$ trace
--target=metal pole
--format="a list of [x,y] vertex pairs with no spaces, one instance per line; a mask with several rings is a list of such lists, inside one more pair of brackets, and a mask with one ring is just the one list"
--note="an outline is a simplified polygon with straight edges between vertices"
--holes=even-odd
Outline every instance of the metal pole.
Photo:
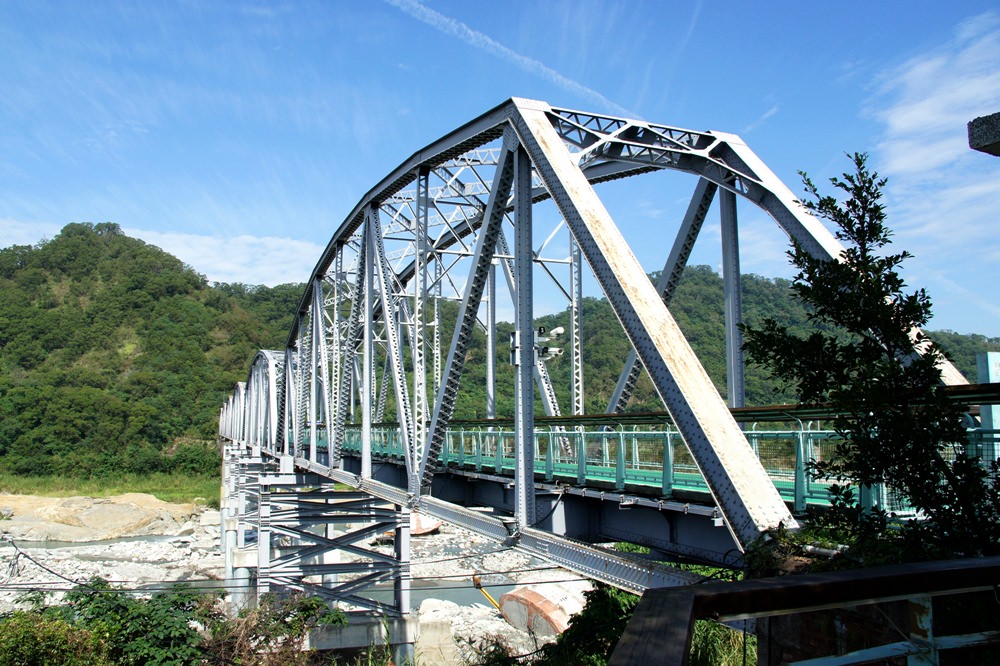
[[486,385],[486,417],[491,419],[496,418],[495,392],[496,382],[495,368],[496,364],[496,266],[495,261],[490,264],[487,286],[488,291],[487,302],[487,323],[486,327],[487,347],[486,370],[487,374]]
[[363,345],[362,360],[363,365],[362,378],[362,433],[361,456],[361,478],[370,479],[372,475],[372,410],[371,399],[373,384],[373,368],[375,361],[375,355],[373,342],[374,328],[373,318],[374,306],[374,243],[364,243],[364,256],[359,258],[359,270],[364,270],[363,294],[354,294],[355,299],[364,298],[362,336]]
[[517,322],[516,385],[515,425],[516,429],[516,475],[515,480],[517,525],[522,529],[532,525],[535,519],[534,484],[534,395],[533,386],[535,359],[533,319],[532,281],[533,259],[532,236],[531,165],[529,157],[523,147],[519,146],[516,154],[515,173],[515,227],[516,316]]
[[410,483],[415,493],[419,493],[420,483],[418,467],[422,458],[426,429],[427,410],[425,340],[425,317],[427,294],[427,274],[429,194],[429,171],[425,166],[418,171],[417,180],[416,213],[414,217],[414,251],[415,255],[414,294],[412,317],[411,352],[413,379],[411,440],[409,444],[412,449],[413,464]]
[[577,415],[585,414],[584,387],[582,349],[582,309],[583,303],[582,280],[582,256],[580,247],[570,232],[570,252],[571,260],[570,265],[571,277],[570,281],[571,305],[571,340],[572,390],[572,414]]
[[739,326],[742,322],[741,291],[741,275],[740,270],[738,229],[735,192],[724,189],[720,193],[720,206],[725,304],[725,317],[728,403],[731,408],[744,407],[746,403],[743,352],[742,348],[743,340]]

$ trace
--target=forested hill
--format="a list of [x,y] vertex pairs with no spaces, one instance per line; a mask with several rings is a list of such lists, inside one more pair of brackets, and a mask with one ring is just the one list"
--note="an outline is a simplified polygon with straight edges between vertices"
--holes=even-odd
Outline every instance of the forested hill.
[[300,284],[269,288],[207,284],[205,278],[158,248],[124,235],[116,224],[69,224],[54,239],[31,246],[13,246],[0,250],[0,469],[19,473],[102,474],[129,471],[137,472],[218,469],[214,451],[201,442],[214,439],[220,405],[235,383],[244,378],[256,349],[282,346],[301,291]]
[[[244,379],[256,350],[283,346],[303,285],[284,285],[273,288],[207,283],[205,278],[160,249],[124,235],[116,224],[69,224],[54,239],[31,246],[13,246],[0,250],[0,470],[26,474],[100,475],[129,472],[218,470],[218,461],[208,443],[216,435],[218,409],[236,382]],[[706,266],[689,267],[672,301],[672,312],[719,388],[725,390],[722,279]],[[588,297],[583,305],[586,402],[588,413],[604,413],[629,346],[606,300]],[[745,275],[743,302],[748,323],[770,315],[793,328],[805,327],[805,312],[789,295],[788,282]],[[484,399],[477,397],[485,383],[485,340],[478,331],[479,343],[470,347],[455,418],[483,417]],[[1000,349],[1000,340],[941,331],[932,335],[950,351],[960,369],[975,380],[975,352]],[[784,398],[764,372],[750,367],[747,379],[750,404],[769,404]],[[569,412],[569,354],[547,364],[561,405]],[[662,409],[647,379],[643,378],[629,407],[632,412]],[[513,412],[512,382],[502,378],[498,386],[498,413]],[[539,318],[548,329],[568,325],[568,312]],[[503,376],[513,373],[500,348],[497,371]],[[504,340],[512,325],[500,324],[499,339]],[[447,307],[444,317],[454,319],[455,307]]]
[[[721,393],[725,395],[726,385],[725,375],[724,302],[722,277],[707,266],[688,266],[675,292],[669,309]],[[604,412],[618,379],[622,361],[628,354],[629,348],[607,300],[587,298],[583,306],[584,372],[588,393],[585,397],[589,413]],[[753,325],[770,316],[798,334],[807,335],[811,327],[805,309],[790,293],[790,281],[749,274],[742,277],[742,302],[745,322]],[[1000,338],[988,338],[977,334],[967,335],[946,331],[928,331],[929,336],[942,346],[961,372],[972,382],[976,382],[976,355],[979,351],[1000,351]],[[748,364],[746,371],[747,400],[749,405],[766,405],[792,401],[792,397],[762,368]],[[567,354],[549,363],[548,368],[561,405],[569,405],[571,380]],[[627,410],[641,412],[663,409],[648,379],[644,374]],[[540,323],[548,329],[568,326],[568,312],[541,318]]]

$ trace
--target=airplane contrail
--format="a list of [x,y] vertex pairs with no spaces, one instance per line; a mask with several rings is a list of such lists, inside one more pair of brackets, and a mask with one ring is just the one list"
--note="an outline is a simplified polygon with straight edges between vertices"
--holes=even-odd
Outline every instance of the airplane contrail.
[[484,34],[471,28],[462,22],[444,15],[422,4],[416,0],[384,0],[389,4],[443,33],[456,37],[473,47],[492,54],[532,74],[547,80],[566,91],[576,94],[595,102],[614,114],[628,118],[639,119],[639,115],[617,104],[600,93],[577,82],[563,75],[535,59],[516,52]]

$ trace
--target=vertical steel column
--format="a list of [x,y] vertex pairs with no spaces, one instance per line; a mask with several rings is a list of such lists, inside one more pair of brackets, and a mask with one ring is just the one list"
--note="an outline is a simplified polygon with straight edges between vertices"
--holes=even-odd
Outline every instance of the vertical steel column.
[[414,443],[412,430],[413,422],[410,397],[407,388],[400,331],[401,323],[398,314],[399,307],[392,290],[392,283],[395,276],[387,262],[379,221],[378,208],[373,205],[367,212],[366,223],[366,242],[374,246],[374,265],[366,269],[375,271],[382,305],[381,309],[387,348],[386,353],[392,369],[393,381],[397,402],[397,418],[400,425],[401,442],[406,455],[408,490],[416,499],[419,495],[420,487],[418,445]]
[[319,386],[321,393],[323,416],[322,422],[325,434],[327,449],[330,458],[328,465],[334,465],[337,461],[332,458],[335,453],[339,456],[339,452],[334,452],[330,444],[330,433],[332,422],[333,389],[331,384],[329,346],[327,340],[327,326],[326,303],[324,292],[324,279],[319,279],[315,288],[317,295],[314,315],[318,322],[316,329],[317,344],[319,351]]
[[411,611],[410,586],[411,582],[410,567],[411,552],[410,535],[410,511],[406,506],[394,505],[398,520],[395,532],[395,553],[399,566],[399,573],[394,579],[394,594],[396,607],[403,616],[408,615]]
[[246,416],[245,423],[246,441],[249,446],[253,446],[257,443],[255,437],[256,431],[255,411],[256,405],[254,397],[254,389],[253,372],[251,371],[247,384],[246,393]]
[[518,346],[516,377],[515,424],[516,434],[516,474],[515,481],[517,526],[522,529],[531,526],[535,520],[534,483],[534,396],[533,385],[535,360],[533,310],[533,270],[531,176],[531,162],[525,149],[519,145],[516,153],[515,164],[515,239],[516,311]]
[[271,490],[269,485],[260,482],[259,486],[257,544],[258,563],[257,570],[257,598],[258,604],[262,595],[270,592],[271,534],[270,516],[271,512]]
[[307,385],[307,369],[309,362],[307,356],[309,352],[308,334],[309,330],[300,319],[299,328],[299,335],[296,342],[295,355],[295,374],[294,391],[297,415],[296,428],[296,440],[298,447],[305,447],[309,449],[308,458],[315,463],[315,447],[307,446],[307,430],[309,415]]
[[317,385],[318,377],[316,370],[318,340],[315,334],[317,327],[317,313],[315,307],[316,294],[314,289],[313,296],[313,303],[311,307],[309,326],[308,345],[309,351],[307,360],[309,384],[308,388],[309,392],[307,406],[307,423],[309,430],[310,452],[310,460],[316,463],[318,451],[318,435],[317,422],[319,418],[318,410],[319,404],[319,389]]
[[236,546],[236,533],[238,489],[237,480],[238,471],[236,462],[238,451],[235,442],[229,441],[223,445],[223,459],[220,498],[221,546],[224,562],[225,580],[228,586],[234,578],[234,550]]
[[433,380],[432,395],[436,395],[441,384],[442,372],[442,332],[441,311],[443,268],[440,259],[435,255],[434,260],[434,289],[433,312]]
[[486,365],[486,418],[496,418],[496,404],[495,400],[496,378],[495,370],[496,366],[496,264],[494,259],[490,266],[487,281],[487,312],[486,335],[487,344]]
[[290,347],[286,347],[284,353],[285,361],[283,370],[284,376],[284,389],[282,398],[285,404],[283,412],[284,416],[283,429],[284,427],[285,453],[297,456],[301,454],[297,437],[297,426],[298,412],[294,398],[294,350]]
[[[322,279],[317,278],[313,283],[313,296],[311,308],[311,341],[312,347],[311,360],[313,367],[310,378],[311,439],[317,449],[321,432],[318,423],[328,424],[328,409],[326,385],[328,378],[325,368],[326,364],[326,347],[324,331],[324,307],[322,283]],[[334,460],[328,460],[327,465],[334,465]]]
[[246,548],[247,515],[248,501],[247,493],[248,477],[248,462],[245,457],[245,451],[244,449],[236,460],[237,487],[236,500],[236,514],[237,518],[236,529],[236,548]]
[[741,291],[741,274],[740,270],[738,229],[735,192],[723,188],[719,195],[722,244],[722,260],[724,284],[728,403],[730,407],[744,407],[746,402],[744,372],[743,339],[739,326],[742,322]]
[[[395,535],[395,553],[399,570],[394,578],[394,594],[396,608],[404,620],[408,620],[412,614],[410,589],[411,584],[410,560],[411,556],[410,545],[410,511],[404,506],[395,505],[398,519]],[[395,662],[401,664],[414,663],[414,638],[411,634],[410,622],[404,624],[405,639],[394,646],[393,655]]]
[[793,510],[797,514],[803,514],[806,510],[806,496],[807,486],[806,466],[808,458],[807,454],[808,450],[806,439],[807,435],[800,421],[798,434],[796,439],[795,454]]
[[350,378],[351,376],[350,406],[349,411],[352,423],[356,422],[354,416],[357,410],[357,397],[358,393],[357,388],[360,384],[360,377],[358,357],[352,354],[350,366],[351,371]]
[[919,652],[908,654],[907,659],[907,666],[938,666],[940,662],[940,656],[933,629],[933,601],[930,595],[918,595],[908,598],[908,607],[910,623],[909,642],[919,648]]
[[239,382],[237,386],[238,404],[238,410],[235,416],[237,420],[236,425],[236,440],[241,446],[246,445],[246,420],[247,416],[246,399],[246,386],[244,382]]
[[340,451],[343,443],[345,427],[349,417],[353,418],[353,404],[354,388],[356,384],[353,369],[357,354],[356,350],[363,326],[371,324],[363,320],[363,300],[365,271],[374,270],[371,266],[365,264],[366,248],[369,243],[370,228],[374,214],[372,207],[365,211],[365,220],[362,232],[360,250],[356,260],[353,291],[351,293],[351,307],[347,322],[337,343],[340,351],[338,363],[339,373],[339,383],[337,389],[337,409],[335,415],[333,431],[331,435],[331,448],[336,451]]
[[414,477],[410,486],[416,485],[416,491],[419,492],[419,481],[416,468],[422,459],[426,431],[427,409],[425,342],[425,316],[427,293],[428,245],[427,241],[429,206],[429,169],[422,167],[418,170],[417,181],[416,208],[414,218],[414,295],[412,317],[411,347],[413,380],[411,440],[412,458],[416,463],[411,473]]
[[385,247],[382,241],[382,229],[379,223],[378,208],[373,205],[367,212],[365,241],[374,247],[372,256],[375,257],[375,265],[366,270],[378,271],[376,275],[379,292],[382,302],[382,320],[385,325],[386,355],[392,367],[392,384],[396,391],[396,410],[403,449],[406,453],[406,467],[410,492],[419,493],[420,485],[415,474],[420,461],[414,458],[416,448],[410,445],[413,438],[413,421],[410,406],[410,393],[407,389],[406,376],[403,360],[403,344],[399,329],[402,325],[397,311],[401,309],[392,291],[393,273],[386,260]]
[[[370,243],[363,243],[364,256],[359,258],[359,271],[364,266],[363,294],[355,293],[354,299],[363,299],[362,356],[363,369],[362,376],[362,435],[361,458],[361,478],[370,479],[372,475],[372,422],[371,399],[373,384],[373,369],[375,361],[373,319],[375,294],[374,293],[374,245]],[[383,383],[388,379],[384,377]]]
[[582,313],[583,299],[582,276],[582,256],[580,248],[574,236],[569,231],[570,243],[570,283],[571,305],[570,303],[572,386],[572,414],[581,415],[585,413],[583,367],[582,350]]
[[329,410],[327,418],[328,436],[330,450],[334,451],[335,438],[333,431],[340,404],[340,378],[342,370],[343,356],[342,344],[345,337],[342,327],[343,321],[341,310],[342,301],[345,296],[343,286],[344,279],[343,266],[343,257],[345,244],[339,243],[332,267],[333,276],[331,297],[333,306],[330,313],[332,336],[330,342],[330,371],[329,384],[327,389],[329,396]]

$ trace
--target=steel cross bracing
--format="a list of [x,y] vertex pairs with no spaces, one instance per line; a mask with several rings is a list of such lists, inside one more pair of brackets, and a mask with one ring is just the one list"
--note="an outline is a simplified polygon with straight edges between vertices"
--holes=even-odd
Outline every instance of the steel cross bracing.
[[[312,474],[279,472],[274,462],[248,454],[237,446],[227,446],[225,450],[221,507],[226,578],[233,591],[234,610],[245,609],[274,587],[301,591],[337,602],[347,611],[373,611],[398,617],[409,615],[409,515],[405,508],[390,504],[367,493],[343,491],[325,479]],[[370,547],[373,538],[392,533],[394,546],[391,552]],[[381,582],[392,583],[392,602],[371,596],[373,589]]]
[[[519,378],[518,410],[531,411],[537,385],[547,414],[560,412],[551,364],[570,363],[568,401],[574,414],[584,412],[582,281],[593,277],[614,310],[632,346],[609,409],[623,411],[641,369],[645,370],[705,479],[737,551],[769,529],[796,524],[672,316],[668,305],[714,199],[719,199],[724,232],[729,401],[740,405],[743,384],[737,325],[740,321],[737,199],[760,207],[792,238],[817,257],[838,261],[843,248],[833,235],[806,210],[739,137],[551,107],[545,103],[513,98],[417,152],[368,191],[334,233],[307,283],[284,351],[259,355],[246,385],[230,398],[219,421],[223,437],[325,470],[344,469],[343,429],[351,423],[362,427],[361,481],[372,478],[371,430],[383,418],[393,419],[404,447],[405,479],[393,500],[418,509],[433,504],[443,437],[460,401],[470,411],[470,395],[482,405],[468,416],[511,418],[514,413],[497,413],[494,384]],[[651,283],[593,186],[597,183],[658,172],[683,173],[693,178],[694,192],[678,226],[658,283]],[[553,284],[570,309],[569,354],[547,361],[536,338],[533,292]],[[528,534],[539,496],[527,466],[514,482],[517,498],[515,535]],[[493,361],[508,341],[496,335],[497,311],[514,324],[514,371]],[[487,381],[466,381],[466,360],[486,344]],[[965,382],[949,363],[945,369],[947,383]],[[527,457],[532,431],[517,434]],[[495,268],[500,267],[508,289],[496,289]],[[534,431],[532,415],[528,413],[517,428]],[[485,327],[485,342],[475,342]]]

